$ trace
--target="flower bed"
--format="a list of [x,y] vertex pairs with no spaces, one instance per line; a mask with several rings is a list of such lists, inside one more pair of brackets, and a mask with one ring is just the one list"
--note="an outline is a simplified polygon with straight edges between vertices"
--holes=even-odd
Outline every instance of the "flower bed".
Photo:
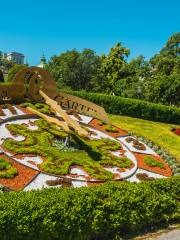
[[38,103],[34,104],[27,102],[29,103],[24,103],[20,104],[20,107],[24,109],[23,110],[27,111],[27,109],[25,108],[30,107],[33,109],[40,111],[41,113],[51,115],[52,113],[52,111],[51,111],[49,106],[45,104],[41,103]]
[[125,136],[129,135],[127,134],[129,133],[119,128],[114,126],[108,125],[102,121],[99,120],[94,118],[94,119],[91,120],[89,124],[91,126],[101,131],[102,131],[111,136],[116,138],[118,137]]
[[175,133],[176,135],[180,136],[180,128],[173,128],[171,131]]
[[[148,171],[163,175],[164,176],[168,177],[172,176],[172,171],[168,164],[161,158],[159,156],[143,154],[139,153],[135,153],[135,156],[138,162],[138,166],[140,169],[144,169]],[[147,163],[146,159],[150,157],[154,159],[154,161],[160,162],[159,163],[163,164],[163,167],[155,166],[151,166],[154,164],[150,165],[152,164],[147,164]]]
[[128,143],[131,143],[132,141],[132,145],[135,149],[145,151],[146,149],[145,145],[141,143],[136,139],[135,139],[132,137],[128,137],[128,139],[127,137],[125,141]]
[[[41,156],[44,160],[39,166],[41,170],[51,174],[62,175],[68,174],[71,166],[76,165],[83,167],[86,172],[93,178],[98,179],[109,179],[109,180],[114,178],[113,173],[105,170],[103,166],[113,167],[115,166],[121,168],[131,168],[133,164],[131,160],[126,157],[118,157],[111,154],[111,151],[119,151],[122,147],[120,143],[116,141],[109,139],[85,139],[74,134],[68,134],[63,131],[59,130],[56,126],[48,124],[43,120],[39,120],[35,122],[39,129],[35,130],[32,130],[23,125],[13,124],[7,125],[8,129],[13,136],[24,136],[24,141],[17,141],[13,139],[6,139],[3,143],[3,148],[6,149],[14,154],[28,154],[37,155]],[[69,143],[78,147],[77,149],[71,150],[71,145],[64,149],[60,146],[52,143],[57,143],[56,138],[59,142],[65,141],[67,135],[69,138]]]
[[7,104],[3,107],[7,108],[8,108],[8,109],[13,115],[17,115],[17,112],[15,108],[10,104]]
[[11,179],[4,178],[0,178],[0,184],[1,184],[11,189],[12,190],[20,190],[24,188],[38,173],[38,171],[34,170],[23,165],[11,159],[3,154],[0,154],[0,158],[4,158],[5,159],[9,162],[11,163],[13,168],[17,169],[18,175]]
[[22,107],[20,106],[22,105],[17,105],[15,106],[25,114],[30,114],[31,116],[32,112],[27,109],[28,108]]
[[136,176],[140,181],[148,181],[153,180],[156,178],[150,177],[145,173],[137,173]]
[[4,157],[0,157],[0,178],[13,179],[17,174],[18,176],[18,172],[17,169],[13,167],[11,163]]

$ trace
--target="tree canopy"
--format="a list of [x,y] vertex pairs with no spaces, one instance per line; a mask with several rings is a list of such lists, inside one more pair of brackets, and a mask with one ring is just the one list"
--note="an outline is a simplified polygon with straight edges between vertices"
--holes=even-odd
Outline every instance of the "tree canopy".
[[60,88],[67,88],[73,90],[81,90],[104,93],[131,98],[144,99],[148,101],[180,106],[180,32],[178,33],[174,33],[167,41],[163,48],[149,60],[145,60],[144,56],[141,55],[128,61],[130,50],[122,45],[122,43],[118,43],[110,49],[109,53],[105,55],[99,56],[91,49],[85,49],[82,51],[78,51],[75,49],[62,53],[57,56],[53,56],[45,67],[52,73]]
[[86,49],[85,48],[82,52],[78,52],[75,48],[73,50],[63,53],[58,56],[53,56],[49,62],[46,67],[53,75],[58,84],[59,87],[68,87],[73,90],[79,90],[83,89],[89,91],[90,89],[91,91],[94,84],[92,83],[96,83],[98,76],[99,69],[101,61],[99,56],[95,54],[94,50]]
[[3,72],[0,68],[0,82],[4,82],[4,79]]

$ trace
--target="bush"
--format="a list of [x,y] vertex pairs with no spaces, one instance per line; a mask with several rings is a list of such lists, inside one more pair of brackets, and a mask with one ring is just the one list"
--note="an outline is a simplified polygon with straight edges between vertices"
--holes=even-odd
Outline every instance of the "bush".
[[13,80],[13,79],[18,72],[26,68],[28,66],[24,65],[20,65],[16,64],[11,68],[10,69],[8,73],[7,81],[10,82],[14,81]]
[[76,189],[72,188],[60,189],[46,189],[39,191],[0,194],[0,232],[1,240],[10,240],[19,239],[28,240],[32,239],[41,240],[58,239],[69,240],[73,239],[80,240],[82,239],[91,240],[97,239],[102,240],[119,239],[127,232],[132,234],[145,229],[165,222],[168,223],[171,221],[180,221],[180,177],[173,177],[168,179],[163,179],[146,182],[138,183],[120,182],[122,183],[109,183],[93,187],[84,187]]
[[104,107],[107,112],[111,114],[122,115],[123,115],[144,119],[149,120],[169,123],[180,124],[180,109],[175,107],[165,106],[166,105],[157,104],[140,100],[125,98],[116,96],[104,95],[106,94],[89,93],[77,91],[72,91],[74,92],[69,92],[69,93],[83,98],[93,102]]

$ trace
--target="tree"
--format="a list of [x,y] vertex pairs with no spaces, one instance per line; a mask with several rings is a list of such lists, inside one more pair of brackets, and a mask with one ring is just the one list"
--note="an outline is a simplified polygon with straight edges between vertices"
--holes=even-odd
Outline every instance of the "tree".
[[143,87],[144,87],[143,92],[144,92],[144,96],[146,100],[159,103],[174,105],[179,105],[180,101],[180,74],[175,73],[170,75],[171,76],[163,75],[159,73],[146,80]]
[[15,65],[9,70],[7,80],[8,82],[12,82],[13,79],[16,74],[17,73],[21,70],[27,67],[27,65],[16,65],[18,64]]
[[2,70],[0,68],[0,82],[4,82],[4,78]]
[[144,84],[143,89],[145,99],[149,101],[158,102],[162,103],[167,104],[179,105],[180,101],[180,46],[179,48],[180,42],[180,33],[174,33],[169,39],[165,45],[160,52],[150,59],[151,72],[150,77],[146,77]]
[[102,56],[102,66],[101,71],[107,80],[109,84],[110,92],[111,94],[114,93],[115,89],[115,85],[120,79],[124,79],[127,75],[126,69],[127,63],[126,58],[127,58],[130,52],[130,50],[122,46],[121,43],[117,43],[110,51],[108,55],[106,56]]
[[131,98],[135,98],[144,99],[149,101],[167,104],[179,105],[180,87],[180,33],[174,33],[168,40],[164,47],[147,62],[142,55],[128,62],[127,59],[131,50],[124,47],[121,43],[117,43],[110,51],[107,55],[98,56],[93,50],[87,49],[80,52],[75,49],[61,54],[58,56],[53,56],[45,67],[47,69],[52,73],[60,88],[64,88],[65,87],[74,90],[82,90],[106,93]]
[[180,56],[180,32],[176,33],[175,33],[170,37],[165,45],[165,46],[161,51],[160,53],[163,54],[169,55],[177,57],[178,56]]
[[131,60],[128,64],[125,65],[126,71],[125,69],[126,75],[126,77],[116,82],[114,90],[115,94],[116,95],[117,95],[130,98],[143,98],[143,88],[142,88],[144,80],[147,76],[149,76],[150,67],[148,62],[146,61],[142,55],[141,55],[136,58]]
[[89,49],[85,49],[81,52],[78,52],[75,48],[74,50],[68,51],[57,56],[52,57],[46,66],[46,69],[50,71],[52,73],[60,88],[66,87],[66,86],[73,90],[81,90],[83,89],[88,91],[93,89],[94,85],[97,81],[98,74],[98,70],[100,66],[100,61],[101,63],[100,57],[96,55],[96,54],[93,50]]
[[0,57],[0,67],[4,69],[6,71],[8,71],[12,66],[13,68],[14,64],[13,62],[6,59],[1,56]]

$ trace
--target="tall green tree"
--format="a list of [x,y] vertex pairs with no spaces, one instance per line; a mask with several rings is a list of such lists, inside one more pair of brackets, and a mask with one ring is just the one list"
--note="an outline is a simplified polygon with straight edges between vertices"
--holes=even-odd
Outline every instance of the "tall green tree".
[[1,69],[5,69],[3,70],[7,71],[14,66],[14,63],[13,62],[6,59],[2,57],[2,54],[0,57],[0,65]]
[[175,57],[180,56],[180,32],[176,33],[174,33],[168,40],[164,47],[162,48],[161,53],[161,54],[165,54],[175,56]]
[[149,63],[143,59],[145,58],[141,55],[136,58],[131,60],[127,65],[126,63],[126,68],[125,73],[126,71],[126,76],[122,79],[116,82],[115,87],[115,95],[117,95],[130,98],[137,98],[142,99],[143,97],[143,90],[142,86],[145,78],[148,76],[149,76],[150,68]]
[[158,54],[156,54],[151,60],[150,58],[151,72],[150,77],[146,77],[144,84],[144,98],[149,101],[158,102],[166,104],[171,104],[179,106],[180,104],[180,46],[180,33],[175,33],[170,37],[165,45]]
[[142,55],[128,62],[127,60],[130,53],[130,50],[118,43],[113,47],[107,55],[99,56],[92,50],[86,49],[80,52],[74,49],[53,57],[51,59],[45,67],[52,73],[60,88],[66,87],[75,90],[82,90],[100,92],[117,95],[130,98],[136,98],[143,99],[154,102],[158,102],[166,104],[171,104],[179,106],[180,100],[180,33],[174,33],[168,40],[164,47],[147,62]]
[[46,69],[50,71],[52,73],[60,88],[66,87],[66,86],[73,90],[81,90],[83,89],[88,91],[93,89],[96,84],[99,72],[101,61],[100,57],[96,55],[96,54],[93,50],[89,49],[85,49],[81,52],[80,52],[75,49],[74,50],[68,51],[57,56],[52,57],[46,66]]
[[115,91],[115,86],[118,81],[125,78],[127,75],[127,57],[129,56],[130,50],[124,47],[123,47],[121,43],[118,43],[112,48],[107,56],[102,56],[102,64],[101,71],[103,75],[106,79],[107,80],[110,93],[114,93]]

